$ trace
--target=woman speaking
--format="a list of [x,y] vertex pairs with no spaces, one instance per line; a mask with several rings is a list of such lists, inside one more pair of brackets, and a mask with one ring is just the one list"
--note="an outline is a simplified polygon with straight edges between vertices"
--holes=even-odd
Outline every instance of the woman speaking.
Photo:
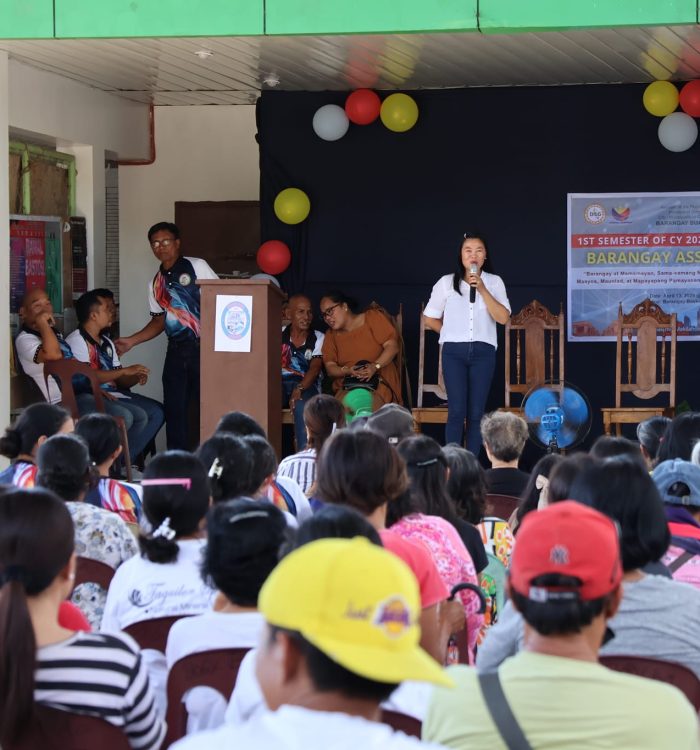
[[484,266],[488,267],[486,242],[480,234],[466,232],[458,255],[456,272],[440,278],[433,288],[430,299],[424,311],[425,326],[441,335],[443,372],[448,399],[448,416],[445,436],[446,442],[462,444],[465,418],[467,419],[467,448],[477,456],[481,447],[480,425],[494,370],[497,341],[496,323],[505,324],[510,317],[510,306],[504,284],[500,277],[484,270]]

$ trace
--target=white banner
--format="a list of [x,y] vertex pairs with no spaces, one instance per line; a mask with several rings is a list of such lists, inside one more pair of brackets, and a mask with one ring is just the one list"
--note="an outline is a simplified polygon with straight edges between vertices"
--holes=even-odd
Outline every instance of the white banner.
[[252,317],[253,296],[223,295],[216,295],[215,345],[215,351],[240,352],[251,352]]

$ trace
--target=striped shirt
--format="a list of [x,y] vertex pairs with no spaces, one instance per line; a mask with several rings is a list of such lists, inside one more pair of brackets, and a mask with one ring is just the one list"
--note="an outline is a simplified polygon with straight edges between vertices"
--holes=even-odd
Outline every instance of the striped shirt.
[[79,632],[68,639],[38,649],[35,677],[35,700],[50,707],[100,718],[124,730],[131,746],[136,750],[148,750],[159,747],[165,733],[165,725],[156,713],[155,702],[138,646],[130,637],[124,634],[85,633]]
[[285,477],[293,479],[301,488],[304,494],[308,495],[315,480],[316,472],[316,452],[314,448],[310,448],[287,457],[280,462],[277,472],[277,477]]

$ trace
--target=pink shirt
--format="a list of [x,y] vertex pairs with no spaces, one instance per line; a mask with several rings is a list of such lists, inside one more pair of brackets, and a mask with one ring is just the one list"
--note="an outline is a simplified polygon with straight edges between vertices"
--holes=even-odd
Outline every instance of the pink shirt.
[[421,598],[421,607],[425,609],[449,598],[449,591],[440,574],[431,556],[423,545],[404,538],[392,530],[384,529],[379,532],[384,547],[405,562],[415,575],[419,586]]
[[[443,581],[450,590],[457,584],[466,583],[479,584],[473,561],[456,530],[449,522],[440,517],[416,513],[405,517],[392,526],[390,530],[409,540],[423,544],[430,553]],[[480,600],[476,595],[468,591],[462,591],[458,595],[464,606],[467,619],[469,649],[471,658],[484,620],[483,615],[477,613],[480,606]]]

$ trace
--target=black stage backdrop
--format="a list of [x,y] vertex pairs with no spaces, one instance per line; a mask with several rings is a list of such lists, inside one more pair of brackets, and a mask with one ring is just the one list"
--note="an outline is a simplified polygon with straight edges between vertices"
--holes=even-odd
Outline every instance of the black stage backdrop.
[[[416,387],[419,309],[437,278],[452,271],[463,232],[475,228],[486,235],[494,271],[503,277],[514,312],[535,297],[555,312],[566,299],[566,194],[572,192],[682,191],[698,189],[698,145],[682,155],[668,152],[659,144],[656,132],[659,121],[642,108],[643,86],[599,86],[492,88],[411,92],[419,107],[419,121],[409,133],[392,133],[378,121],[366,127],[352,125],[344,138],[333,143],[320,140],[312,130],[312,116],[322,104],[344,104],[345,92],[264,92],[258,104],[258,137],[260,149],[262,239],[282,239],[292,248],[293,263],[281,279],[287,292],[305,291],[316,305],[324,289],[340,288],[365,304],[375,299],[393,312],[403,302],[405,339],[414,398]],[[566,345],[566,378],[586,392],[595,415],[590,440],[603,432],[599,407],[614,405],[614,344],[571,343]],[[305,190],[311,199],[311,216],[303,223],[292,228],[276,219],[272,203],[277,192],[291,185]],[[687,400],[696,408],[694,389],[698,367],[698,345],[687,341],[678,346],[677,402]],[[503,405],[503,356],[502,345],[487,409]]]

